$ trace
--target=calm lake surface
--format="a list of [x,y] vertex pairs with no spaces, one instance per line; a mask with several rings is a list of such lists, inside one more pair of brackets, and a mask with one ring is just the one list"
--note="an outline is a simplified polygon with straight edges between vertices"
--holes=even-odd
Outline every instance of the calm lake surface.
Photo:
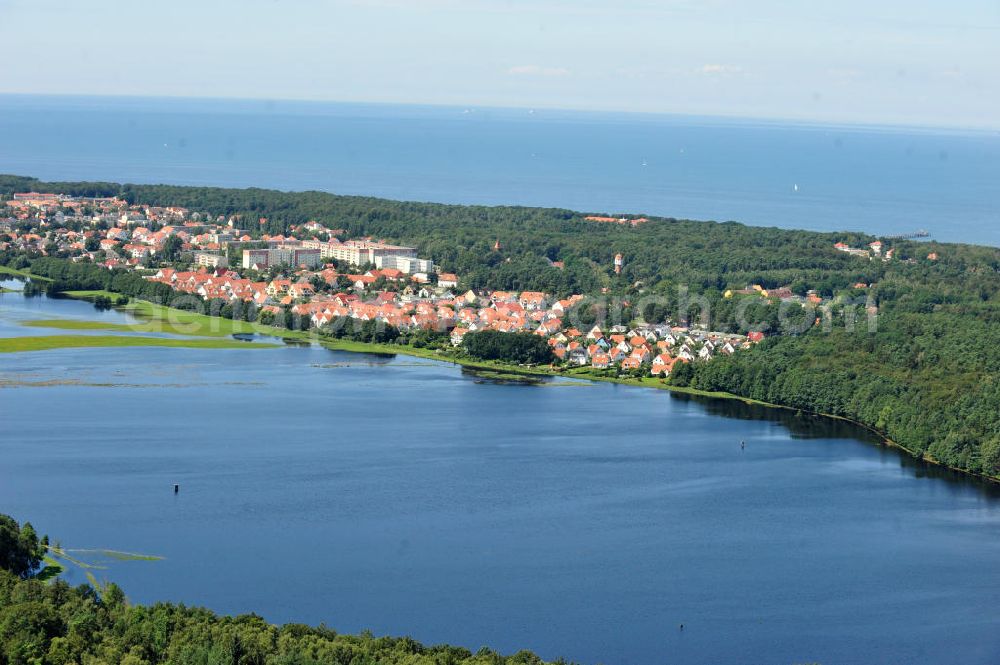
[[241,101],[0,95],[0,171],[49,179],[304,189],[446,203],[551,206],[594,212],[639,213],[826,231],[852,230],[891,235],[926,229],[938,240],[1000,246],[1000,133],[798,124],[680,116],[267,101]]
[[[324,622],[339,630],[411,635],[424,642],[534,650],[547,659],[562,656],[584,663],[997,663],[1000,653],[1000,500],[991,488],[907,461],[845,425],[727,402],[682,399],[664,392],[605,384],[514,386],[478,382],[454,366],[400,356],[390,358],[309,348],[214,350],[127,348],[0,355],[0,510],[31,521],[68,547],[113,549],[165,556],[162,562],[117,562],[97,576],[119,582],[135,602],[166,600],[203,605],[225,613],[257,612],[273,622]],[[19,327],[22,318],[96,316],[84,303],[4,294],[0,296],[0,335],[60,332]]]

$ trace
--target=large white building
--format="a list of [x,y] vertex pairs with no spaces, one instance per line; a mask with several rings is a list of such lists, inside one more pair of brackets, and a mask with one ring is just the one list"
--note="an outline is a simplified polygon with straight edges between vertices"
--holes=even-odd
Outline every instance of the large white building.
[[196,252],[194,255],[194,261],[196,265],[211,268],[228,267],[228,260],[226,256],[214,253],[206,252]]
[[303,241],[303,247],[320,250],[322,257],[354,265],[372,264],[381,267],[379,262],[390,257],[404,258],[417,260],[417,249],[410,247],[398,246],[375,242],[363,241],[348,241],[342,242],[335,240],[324,242],[316,240]]
[[313,268],[321,264],[322,260],[321,251],[317,249],[295,246],[280,246],[264,249],[248,249],[243,251],[242,264],[244,268],[252,268],[261,269],[273,266],[285,265],[283,266]]
[[429,273],[434,271],[434,264],[430,260],[404,256],[391,256],[377,256],[374,261],[377,268],[382,269],[397,269],[404,273],[412,275],[418,273]]

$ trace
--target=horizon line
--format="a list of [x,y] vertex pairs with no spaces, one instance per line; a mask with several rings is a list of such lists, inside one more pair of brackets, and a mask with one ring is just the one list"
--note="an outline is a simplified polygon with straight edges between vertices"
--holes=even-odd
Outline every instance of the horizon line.
[[773,124],[788,124],[804,127],[836,128],[875,131],[904,131],[966,133],[1000,135],[1000,126],[976,125],[965,126],[927,123],[899,123],[872,121],[854,121],[788,116],[754,115],[668,111],[629,110],[613,108],[585,109],[546,105],[520,105],[463,103],[384,101],[335,99],[186,95],[148,95],[41,92],[0,91],[0,98],[60,98],[96,100],[153,100],[246,103],[287,103],[309,105],[321,105],[399,107],[437,109],[454,109],[474,112],[478,110],[523,111],[530,114],[539,111],[585,115],[622,115],[649,118],[684,118],[716,121]]

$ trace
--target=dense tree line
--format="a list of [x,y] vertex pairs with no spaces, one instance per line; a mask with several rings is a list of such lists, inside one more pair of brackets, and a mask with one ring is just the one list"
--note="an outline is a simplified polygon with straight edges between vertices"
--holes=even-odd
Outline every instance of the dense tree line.
[[536,365],[550,363],[554,359],[551,350],[545,338],[531,333],[506,333],[490,330],[485,330],[480,332],[467,333],[462,342],[464,349],[474,358]]
[[877,332],[835,330],[825,333],[816,329],[802,336],[770,338],[749,351],[703,363],[693,363],[670,379],[676,384],[712,391],[723,391],[758,400],[849,418],[879,431],[918,456],[925,456],[956,468],[1000,477],[1000,360],[994,350],[1000,341],[1000,328],[993,322],[938,312],[921,315],[883,316]]
[[[831,249],[837,240],[859,243],[873,239],[859,234],[828,234],[749,227],[734,223],[714,224],[661,218],[635,228],[586,221],[583,214],[567,210],[519,207],[460,206],[396,201],[316,192],[284,192],[268,190],[95,183],[49,183],[13,176],[0,176],[0,196],[30,189],[92,195],[120,196],[132,203],[164,206],[175,205],[205,213],[207,219],[238,217],[241,226],[255,236],[263,233],[287,234],[291,227],[313,219],[333,228],[345,229],[350,237],[369,235],[414,245],[426,256],[462,277],[467,287],[519,290],[542,290],[560,295],[597,292],[604,288],[621,295],[650,289],[673,294],[675,285],[686,285],[696,292],[721,291],[731,284],[759,283],[768,288],[797,283],[831,293],[859,281],[877,281],[882,269]],[[613,274],[613,257],[620,251],[626,258],[622,275]],[[563,261],[563,270],[552,266],[551,261]],[[498,240],[502,249],[493,251]]]
[[409,638],[374,637],[370,634],[343,635],[325,627],[315,628],[299,624],[272,625],[255,615],[222,618],[205,609],[162,603],[150,606],[130,605],[121,589],[112,583],[99,589],[86,585],[71,587],[64,581],[45,582],[33,576],[47,541],[39,539],[28,523],[21,528],[13,518],[0,514],[0,665],[69,665],[73,663],[120,663],[130,665],[169,663],[175,665],[373,665],[384,664],[433,665],[541,665],[541,659],[526,650],[507,657],[485,648],[475,653],[461,647],[423,645]]
[[45,554],[48,543],[47,537],[39,538],[31,524],[26,522],[23,526],[19,524],[11,517],[0,513],[0,569],[7,571],[17,577],[25,580],[36,573]]
[[367,343],[382,344],[392,343],[400,339],[401,334],[398,328],[376,320],[362,320],[345,317],[341,317],[334,320],[334,325],[324,327],[321,331],[337,339],[342,339]]

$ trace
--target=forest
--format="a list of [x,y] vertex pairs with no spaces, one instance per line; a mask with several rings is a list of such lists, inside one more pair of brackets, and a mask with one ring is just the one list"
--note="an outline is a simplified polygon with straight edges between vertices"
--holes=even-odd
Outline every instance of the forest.
[[[0,176],[0,196],[30,189],[84,195],[119,195],[130,201],[152,205],[178,205],[213,216],[237,216],[252,233],[286,233],[291,226],[313,219],[347,231],[348,237],[371,236],[414,245],[445,269],[460,274],[463,288],[532,289],[563,296],[578,292],[612,304],[590,312],[595,322],[644,320],[700,323],[722,332],[747,332],[741,314],[769,336],[749,352],[691,364],[671,379],[675,383],[852,419],[874,429],[912,453],[966,471],[1000,478],[1000,293],[1000,248],[882,238],[895,252],[891,261],[855,257],[832,248],[837,241],[860,248],[877,238],[858,232],[821,233],[653,217],[638,227],[585,221],[586,213],[544,208],[463,206],[394,201],[311,192],[95,183],[46,183],[15,176]],[[784,287],[801,296],[811,289],[825,299],[830,309],[780,311],[784,303],[752,296],[727,298],[725,292],[753,284],[769,289]],[[171,298],[128,274],[93,274],[92,280],[128,296]],[[32,258],[31,269],[59,280],[64,268]],[[616,275],[612,263],[616,252],[624,255],[623,273]],[[874,326],[866,325],[865,307],[878,308]],[[13,262],[30,263],[25,257],[0,257],[0,262]],[[847,323],[855,309],[861,312],[853,329]],[[829,321],[829,326],[813,325],[813,317]]]
[[29,523],[20,524],[10,516],[0,514],[0,665],[60,665],[96,663],[198,665],[356,665],[400,664],[415,665],[542,665],[541,659],[527,650],[505,657],[485,647],[474,653],[464,648],[443,645],[427,647],[409,638],[376,637],[368,633],[347,636],[325,626],[311,627],[300,624],[273,625],[256,615],[221,617],[206,609],[163,603],[147,606],[130,604],[123,590],[115,584],[70,586],[64,580],[48,578],[41,566],[49,539],[39,538]]
[[463,345],[466,351],[473,357],[486,360],[496,360],[521,364],[537,365],[550,363],[553,359],[553,354],[545,339],[531,333],[507,333],[491,330],[465,334]]
[[[736,223],[710,224],[685,220],[652,218],[656,222],[634,227],[585,221],[586,213],[558,209],[441,205],[309,192],[99,183],[50,183],[14,176],[0,176],[0,196],[9,196],[16,191],[53,191],[76,195],[118,195],[132,203],[163,206],[182,206],[212,218],[235,216],[250,234],[287,234],[292,227],[314,219],[330,228],[344,229],[348,237],[371,236],[412,245],[447,271],[459,274],[468,288],[544,291],[562,296],[578,293],[596,293],[605,288],[617,293],[636,293],[644,289],[674,295],[678,284],[688,286],[693,292],[721,292],[730,284],[758,283],[768,289],[789,284],[803,292],[807,284],[829,294],[860,281],[873,282],[880,274],[880,268],[831,250],[837,240],[858,244],[874,239],[857,233],[826,234],[744,226]],[[613,275],[613,256],[620,251],[626,259],[622,275]],[[565,264],[561,269],[550,265],[557,260]]]

